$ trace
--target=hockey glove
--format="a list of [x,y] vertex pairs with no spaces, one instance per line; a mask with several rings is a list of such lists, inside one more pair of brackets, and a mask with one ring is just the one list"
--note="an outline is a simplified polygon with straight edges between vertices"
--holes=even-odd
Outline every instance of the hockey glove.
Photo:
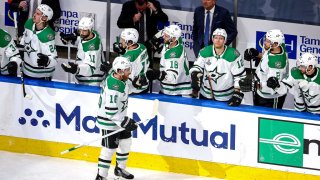
[[108,74],[110,70],[112,67],[113,66],[109,63],[102,63],[100,66],[100,71],[102,71],[106,73],[107,74]]
[[280,85],[278,79],[275,77],[272,77],[268,78],[267,82],[267,86],[270,88],[275,89],[280,87]]
[[137,125],[135,124],[136,122],[132,119],[126,116],[125,115],[124,119],[121,124],[121,127],[128,131],[132,131],[136,129],[137,129]]
[[239,106],[241,103],[244,96],[244,94],[240,92],[236,91],[235,91],[233,95],[229,101],[228,100],[228,105],[231,106]]
[[146,74],[146,75],[150,82],[151,81],[157,79],[160,81],[163,81],[165,78],[167,74],[165,71],[154,70],[152,69],[148,69],[148,70]]
[[200,89],[200,83],[202,79],[203,75],[201,72],[195,72],[191,73],[191,81],[192,79],[191,84],[192,89],[196,91],[197,93]]
[[64,71],[67,72],[74,74],[78,73],[79,70],[78,65],[78,64],[72,62],[68,62],[68,64],[66,63],[62,63],[61,66]]
[[14,61],[10,61],[7,65],[7,69],[10,76],[17,76],[17,72],[18,66],[16,62]]
[[118,53],[118,54],[122,55],[126,52],[125,48],[121,47],[120,43],[116,42],[114,43],[113,44],[113,48],[114,52]]
[[256,60],[255,57],[257,57],[259,55],[259,51],[257,49],[253,48],[249,48],[245,50],[244,55],[244,59],[248,61],[251,61],[251,59]]
[[140,89],[144,86],[148,84],[145,76],[139,76],[141,75],[137,76],[132,80],[132,84],[135,88]]
[[47,67],[50,63],[49,57],[48,56],[41,53],[38,53],[37,56],[38,56],[37,63],[39,67]]
[[239,85],[242,92],[248,92],[252,91],[253,83],[252,78],[251,78],[247,76],[247,77],[244,78],[239,80]]
[[164,71],[160,71],[162,72],[158,71],[160,72],[158,80],[161,82],[166,78],[167,73]]
[[66,34],[62,32],[61,31],[60,35],[62,43],[66,45],[69,41],[70,42],[74,45],[78,37],[79,36],[75,33],[70,34]]
[[146,73],[147,78],[149,81],[153,81],[154,80],[158,78],[154,76],[156,76],[156,75],[153,69],[149,68],[148,69]]

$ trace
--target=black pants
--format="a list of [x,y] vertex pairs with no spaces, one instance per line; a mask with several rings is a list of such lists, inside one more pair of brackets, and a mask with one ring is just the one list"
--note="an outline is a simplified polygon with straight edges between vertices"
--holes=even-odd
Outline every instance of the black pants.
[[[100,144],[104,147],[112,149],[118,148],[120,138],[121,139],[126,139],[131,138],[131,131],[124,130],[120,132],[110,136],[102,139],[102,144]],[[102,129],[102,136],[114,132],[111,130],[106,130]]]
[[286,95],[281,96],[277,98],[273,98],[269,99],[261,97],[258,93],[255,93],[254,105],[257,106],[270,107],[276,109],[282,109],[283,105],[285,101]]

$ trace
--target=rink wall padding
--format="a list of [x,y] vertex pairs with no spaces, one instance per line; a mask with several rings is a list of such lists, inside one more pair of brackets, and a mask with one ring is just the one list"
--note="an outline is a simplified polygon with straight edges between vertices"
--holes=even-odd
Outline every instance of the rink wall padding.
[[[151,117],[153,99],[160,99],[159,112],[156,117],[140,125],[138,129],[133,132],[132,152],[130,154],[128,165],[133,167],[211,177],[233,179],[319,179],[320,171],[320,156],[318,152],[320,147],[320,116],[307,113],[299,113],[294,111],[280,110],[242,105],[238,107],[229,107],[225,103],[155,94],[129,96],[128,115],[138,121],[142,121]],[[0,150],[82,160],[96,162],[100,152],[100,141],[61,156],[60,152],[74,146],[91,140],[100,136],[99,129],[94,125],[100,88],[56,82],[48,82],[32,80],[26,80],[26,91],[34,98],[30,100],[23,98],[20,78],[0,77],[0,100],[1,104],[0,113]]]

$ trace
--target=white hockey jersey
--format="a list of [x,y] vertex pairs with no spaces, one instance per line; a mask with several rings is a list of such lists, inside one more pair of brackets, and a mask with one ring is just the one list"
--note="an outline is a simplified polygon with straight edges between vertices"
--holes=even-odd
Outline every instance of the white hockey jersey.
[[95,31],[93,31],[94,37],[88,41],[80,40],[78,46],[77,59],[77,63],[79,68],[79,72],[75,76],[76,79],[79,84],[82,84],[96,86],[100,86],[101,82],[105,79],[105,74],[104,72],[100,70],[100,65],[105,61],[103,53],[103,50],[100,37],[98,33]]
[[[25,24],[25,30],[23,36],[21,40],[21,44],[24,45],[25,50],[24,54],[23,73],[31,77],[37,78],[52,77],[55,70],[55,67],[57,63],[57,54],[55,44],[55,32],[48,26],[42,30],[38,31],[35,29],[35,25],[32,20],[33,19],[28,19]],[[39,67],[37,63],[38,58],[37,53],[41,53],[48,56],[50,62],[47,67]]]
[[271,77],[276,77],[281,81],[284,77],[288,75],[289,69],[289,65],[284,42],[280,47],[282,48],[282,53],[280,54],[273,54],[269,51],[264,52],[261,61],[256,70],[257,75],[260,80],[260,88],[256,90],[260,97],[272,99],[270,98],[276,98],[282,96],[272,89],[267,86],[267,80]]
[[167,44],[164,46],[161,53],[160,66],[160,71],[165,71],[167,74],[165,78],[161,83],[161,92],[168,95],[187,95],[191,94],[192,90],[191,85],[191,79],[189,71],[189,65],[187,56],[182,43],[182,39],[180,37],[178,43],[175,47],[169,49]]
[[302,74],[300,70],[296,67],[295,67],[291,69],[289,76],[283,79],[281,83],[280,82],[280,87],[275,89],[275,91],[282,95],[287,93],[287,89],[291,89],[293,91],[289,91],[294,95],[294,104],[295,110],[300,111],[307,111],[316,114],[320,114],[320,68],[318,67],[317,66],[317,71],[315,76],[311,78],[304,74]]
[[1,70],[0,74],[3,75],[8,75],[7,66],[7,64],[11,61],[13,61],[20,65],[21,61],[21,58],[19,52],[19,51],[16,46],[9,33],[4,30],[0,28],[0,54],[1,58],[0,60]]
[[232,97],[235,88],[239,89],[239,80],[246,76],[243,60],[242,60],[239,52],[235,49],[231,47],[225,46],[225,50],[220,56],[215,53],[213,44],[206,47],[201,50],[198,57],[190,71],[193,72],[199,72],[203,73],[203,77],[200,89],[200,93],[205,97],[211,99],[213,94],[215,100],[220,101],[228,101]]
[[129,87],[129,93],[139,93],[147,89],[148,87],[149,82],[147,78],[146,78],[147,84],[138,89],[136,88],[132,85],[132,81],[138,76],[142,76],[146,77],[146,74],[148,68],[150,63],[146,48],[143,44],[138,43],[138,47],[136,49],[130,50],[126,50],[125,54],[123,56],[129,59],[131,63],[132,69],[132,71],[129,77],[129,79],[127,83]]
[[99,107],[98,114],[96,120],[96,124],[99,128],[109,130],[117,130],[121,128],[121,123],[124,119],[124,118],[127,114],[128,99],[129,89],[127,84],[123,81],[116,79],[113,75],[114,72],[112,72],[106,77],[106,82],[104,86],[101,91],[99,101]]

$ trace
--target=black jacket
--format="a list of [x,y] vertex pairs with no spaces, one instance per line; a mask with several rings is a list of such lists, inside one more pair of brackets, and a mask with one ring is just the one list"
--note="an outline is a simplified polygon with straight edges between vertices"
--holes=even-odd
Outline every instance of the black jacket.
[[[215,5],[215,8],[212,21],[211,28],[210,37],[211,37],[214,30],[218,28],[222,28],[226,30],[227,34],[228,35],[226,44],[229,45],[236,37],[238,32],[236,27],[234,23],[231,18],[230,14],[228,10],[220,6]],[[194,48],[194,52],[196,57],[197,57],[200,50],[203,47],[204,43],[204,34],[205,10],[203,6],[202,6],[195,8],[193,27],[192,36],[193,34]],[[212,44],[212,41],[210,41],[210,44]]]
[[[151,12],[149,8],[145,9],[146,15],[147,38],[150,39],[158,32],[157,25],[158,22],[166,23],[168,21],[168,17],[162,10],[159,2],[155,0],[149,0],[149,2],[152,2],[156,8],[158,12],[156,15],[153,11],[151,15]],[[139,23],[134,24],[133,19],[134,15],[139,12],[138,11],[135,5],[135,1],[131,0],[123,4],[121,13],[118,19],[117,24],[119,28],[134,28],[138,30],[139,30]]]

